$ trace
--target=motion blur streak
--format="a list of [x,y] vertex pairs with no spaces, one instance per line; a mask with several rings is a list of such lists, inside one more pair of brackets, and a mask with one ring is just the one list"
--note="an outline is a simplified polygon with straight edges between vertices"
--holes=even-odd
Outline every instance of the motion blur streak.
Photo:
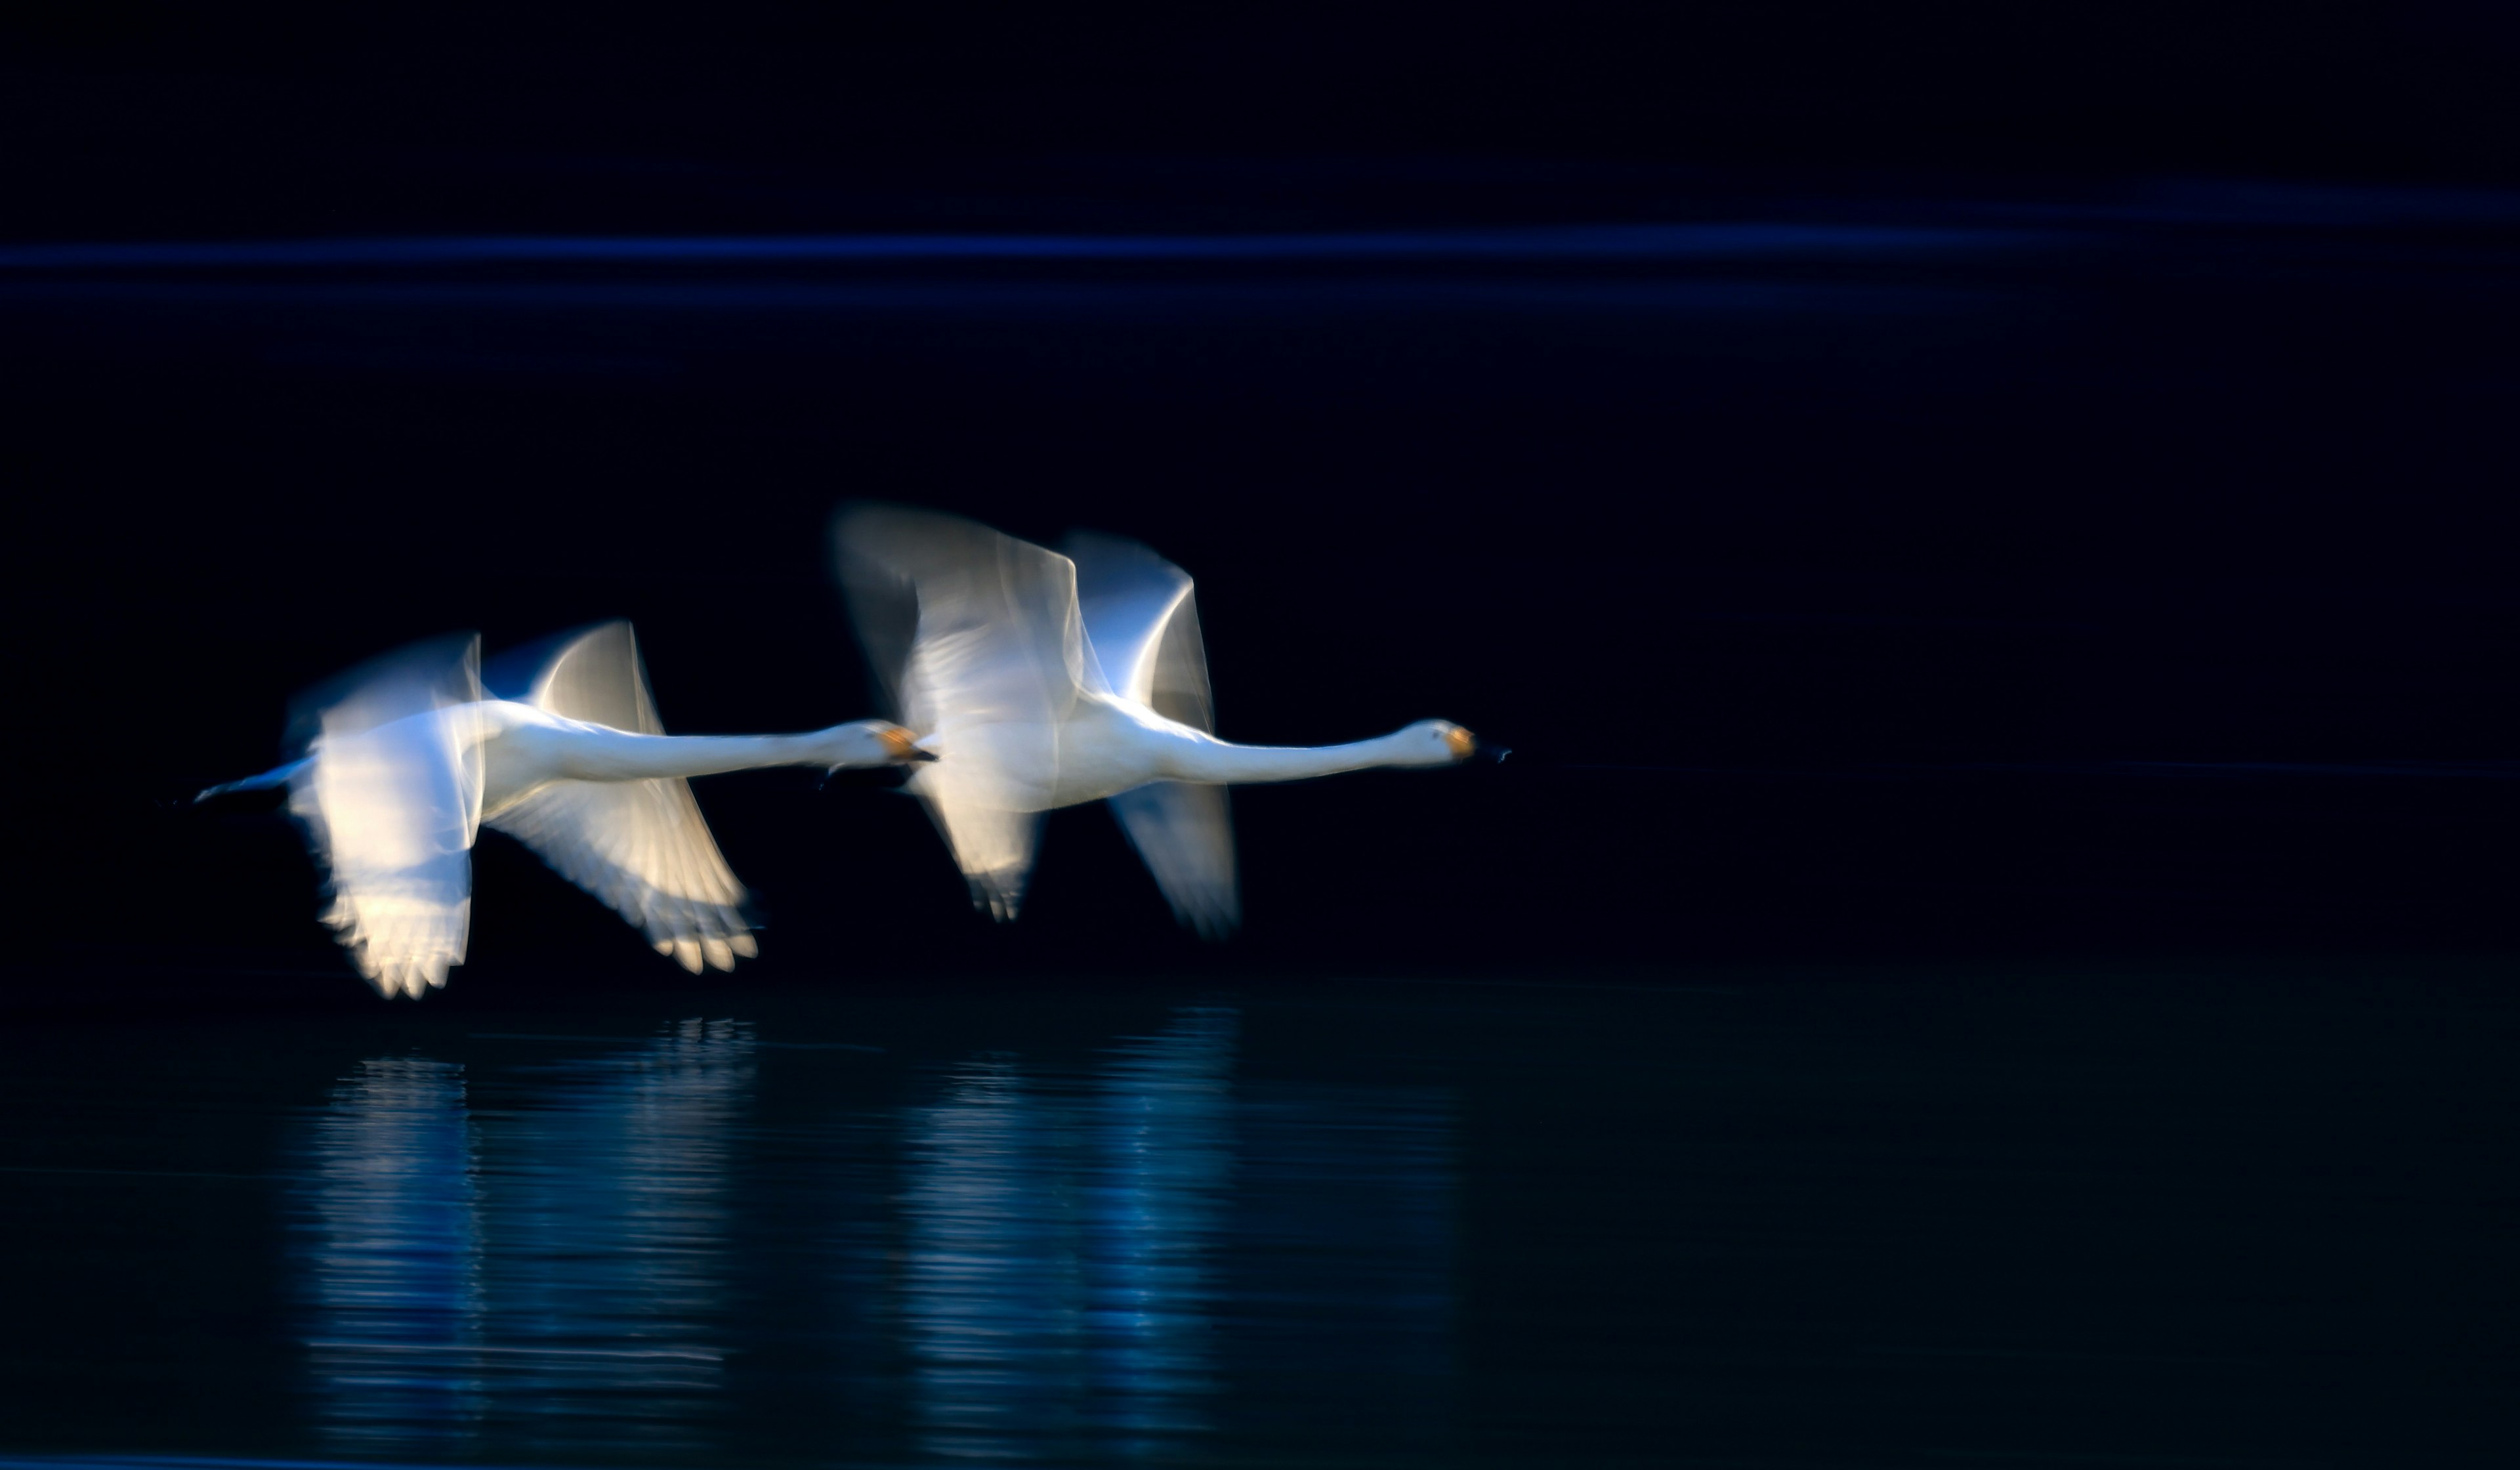
[[2035,243],[2041,236],[2025,230],[1741,223],[1720,224],[1254,235],[1039,236],[934,235],[787,237],[459,237],[202,244],[100,244],[24,245],[0,249],[0,271],[590,263],[1070,261],[1531,260],[1749,258],[1848,258],[1927,255],[2009,248]]
[[[198,1455],[73,1455],[69,1456],[0,1456],[0,1470],[398,1470],[392,1463],[365,1458],[354,1460],[211,1456]],[[475,1466],[472,1470],[497,1470],[497,1467]]]

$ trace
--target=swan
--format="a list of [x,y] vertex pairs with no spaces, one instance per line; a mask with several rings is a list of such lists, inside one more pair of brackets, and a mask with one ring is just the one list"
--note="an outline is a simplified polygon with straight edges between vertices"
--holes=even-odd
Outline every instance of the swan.
[[323,915],[362,975],[386,999],[439,989],[466,955],[471,890],[470,851],[482,824],[514,835],[564,877],[612,908],[687,970],[726,969],[758,952],[742,910],[746,895],[712,840],[686,779],[722,772],[786,765],[865,768],[932,760],[900,726],[871,719],[788,736],[666,736],[662,732],[630,624],[615,620],[557,639],[501,663],[527,677],[506,685],[518,698],[485,691],[477,635],[458,635],[413,646],[365,665],[301,698],[292,734],[306,754],[270,772],[203,789],[196,803],[231,792],[284,787],[327,880],[331,904]]
[[1472,733],[1445,720],[1424,720],[1379,737],[1320,747],[1253,747],[1218,740],[1192,578],[1144,545],[1114,537],[1078,532],[1057,553],[955,515],[884,506],[846,507],[835,520],[840,581],[870,661],[902,721],[927,733],[919,744],[946,758],[912,775],[907,788],[922,800],[969,883],[974,904],[1003,922],[1017,915],[1046,811],[1104,799],[1183,925],[1218,940],[1239,925],[1237,864],[1225,787],[1237,783],[1297,780],[1371,768],[1457,766],[1480,751]]

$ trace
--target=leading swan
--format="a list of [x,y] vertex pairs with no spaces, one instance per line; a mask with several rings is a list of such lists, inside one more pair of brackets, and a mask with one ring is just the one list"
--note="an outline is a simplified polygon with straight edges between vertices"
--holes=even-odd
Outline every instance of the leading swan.
[[920,743],[944,759],[914,774],[908,787],[923,800],[970,885],[974,903],[1002,920],[1015,917],[1033,862],[1042,814],[1053,809],[1106,799],[1181,922],[1208,938],[1222,938],[1239,923],[1237,871],[1226,785],[1301,780],[1376,767],[1451,767],[1478,753],[1477,740],[1460,725],[1428,719],[1376,738],[1321,747],[1255,747],[1218,740],[1191,577],[1141,544],[1097,534],[1071,535],[1062,555],[956,516],[887,506],[848,507],[835,521],[841,582],[870,659],[904,723],[927,733]]
[[282,786],[328,878],[332,904],[324,914],[362,975],[387,999],[441,987],[466,955],[471,896],[470,852],[483,824],[516,836],[563,876],[608,905],[694,974],[758,953],[742,912],[745,894],[715,845],[689,787],[688,777],[773,766],[878,767],[933,759],[892,723],[863,720],[809,734],[762,736],[668,736],[663,734],[629,623],[612,621],[562,639],[526,665],[515,698],[485,692],[474,634],[418,645],[365,665],[302,699],[294,733],[306,754],[271,772],[205,789],[195,799]]

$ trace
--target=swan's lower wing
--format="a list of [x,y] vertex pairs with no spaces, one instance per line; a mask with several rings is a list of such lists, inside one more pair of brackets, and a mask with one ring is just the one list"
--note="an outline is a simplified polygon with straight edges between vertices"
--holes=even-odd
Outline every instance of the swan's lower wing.
[[968,883],[973,904],[999,921],[1012,921],[1018,915],[1037,850],[1041,814],[933,800],[928,803],[930,812]]
[[644,933],[656,950],[698,974],[704,964],[731,970],[736,959],[758,954],[742,910],[746,894],[716,847],[686,780],[653,779],[628,781],[554,780],[485,819],[485,824],[522,841],[559,873],[608,905]]
[[1019,912],[1038,847],[1044,803],[1033,786],[1016,779],[1033,748],[1055,738],[1047,729],[1019,724],[1001,723],[960,727],[949,734],[945,753],[935,764],[919,766],[908,788],[921,798],[970,887],[973,904],[1001,921],[1013,920]]
[[1111,797],[1108,803],[1181,922],[1211,941],[1228,937],[1238,926],[1240,916],[1236,856],[1226,786],[1156,781]]
[[[1080,618],[1105,691],[1148,706],[1166,718],[1212,735],[1213,705],[1192,581],[1186,573],[1140,543],[1090,533],[1075,533],[1064,545],[1077,569]],[[1182,923],[1211,941],[1229,936],[1239,924],[1238,885],[1227,789],[1217,785],[1153,782],[1110,798],[1113,812]]]
[[472,731],[465,706],[350,733],[326,733],[313,741],[310,759],[292,780],[292,806],[326,870],[332,903],[324,914],[364,977],[382,994],[418,996],[445,984],[448,968],[464,960],[469,931],[471,850],[477,819],[480,786],[477,732]]
[[1077,612],[1074,566],[1064,557],[959,517],[893,507],[860,506],[844,511],[835,524],[841,577],[861,639],[902,723],[921,733],[938,759],[914,775],[910,788],[922,797],[971,888],[974,903],[1004,921],[1018,913],[1037,847],[1041,817],[1058,787],[1061,728],[1074,710],[1084,676],[1084,642]]

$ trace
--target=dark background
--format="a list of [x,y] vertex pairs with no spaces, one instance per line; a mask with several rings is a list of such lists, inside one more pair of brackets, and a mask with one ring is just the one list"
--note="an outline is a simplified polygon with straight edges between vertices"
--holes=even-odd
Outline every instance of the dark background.
[[[1288,1438],[1216,1441],[1239,1464],[1272,1443],[1366,1463],[1385,1380],[1344,1370],[1384,1311],[1371,1102],[1398,1088],[1439,1099],[1458,1258],[1412,1257],[1458,1307],[1439,1463],[2154,1461],[2510,1464],[2514,793],[2512,487],[2520,482],[2520,24],[2493,3],[1189,7],[1154,21],[1116,7],[202,7],[63,1],[0,20],[0,471],[5,503],[14,940],[1,957],[8,1447],[315,1454],[288,1210],[309,1180],[296,1140],[380,1058],[468,1066],[485,1131],[590,1091],[555,1057],[642,1054],[686,1016],[743,1017],[765,1046],[755,1112],[719,1134],[742,1288],[705,1302],[733,1355],[738,1463],[827,1463],[834,1407],[892,1430],[894,1404],[806,1282],[832,1232],[891,1272],[918,1130],[975,1057],[1073,1084],[1198,1005],[1240,1014],[1241,1158],[1276,1175],[1302,1241],[1183,1240],[1301,1297],[1278,1336],[1215,1317],[1241,1364],[1218,1402]],[[194,789],[271,765],[293,692],[400,642],[478,627],[493,650],[608,615],[635,619],[667,725],[681,732],[802,729],[872,712],[828,567],[827,517],[853,495],[938,505],[1045,540],[1078,524],[1143,537],[1194,573],[1228,738],[1332,741],[1440,714],[1515,749],[1504,767],[1348,778],[1237,793],[1249,927],[1222,949],[1184,938],[1102,812],[1056,815],[1022,923],[982,921],[918,808],[872,780],[756,772],[698,783],[715,833],[769,921],[758,962],[695,983],[503,837],[481,843],[471,961],[421,1007],[376,1002],[322,931],[304,845],[269,805],[185,806]],[[735,256],[691,241],[950,237],[873,260],[835,245]],[[1315,1088],[1329,1141],[1305,1154],[1250,1121]],[[593,1136],[570,1178],[601,1191],[645,1167]],[[576,241],[545,254],[374,246],[377,240]]]
[[[245,9],[67,4],[17,14],[0,72],[0,391],[6,394],[22,940],[6,981],[21,999],[338,979],[297,837],[269,811],[181,809],[190,790],[271,764],[290,693],[376,650],[457,627],[506,645],[608,615],[635,618],[668,726],[690,732],[807,728],[871,710],[827,570],[826,516],[851,495],[946,506],[1043,540],[1078,524],[1142,536],[1197,575],[1225,735],[1254,741],[1338,740],[1443,714],[1516,749],[1504,768],[1238,793],[1250,928],[1223,952],[1182,939],[1102,813],[1058,816],[1021,926],[988,930],[913,805],[870,783],[763,773],[705,781],[700,799],[768,919],[762,979],[907,968],[1598,968],[1772,957],[2508,946],[2513,517],[2520,32],[2498,6],[1605,6],[1487,12],[1232,6],[1151,21],[1117,9]],[[1402,231],[1401,245],[1285,254],[732,259],[672,247],[608,260],[122,259],[26,246],[459,236],[1296,236]],[[491,838],[466,982],[529,987],[664,971],[612,917]],[[1465,229],[1582,228],[1470,257],[1442,245]]]

